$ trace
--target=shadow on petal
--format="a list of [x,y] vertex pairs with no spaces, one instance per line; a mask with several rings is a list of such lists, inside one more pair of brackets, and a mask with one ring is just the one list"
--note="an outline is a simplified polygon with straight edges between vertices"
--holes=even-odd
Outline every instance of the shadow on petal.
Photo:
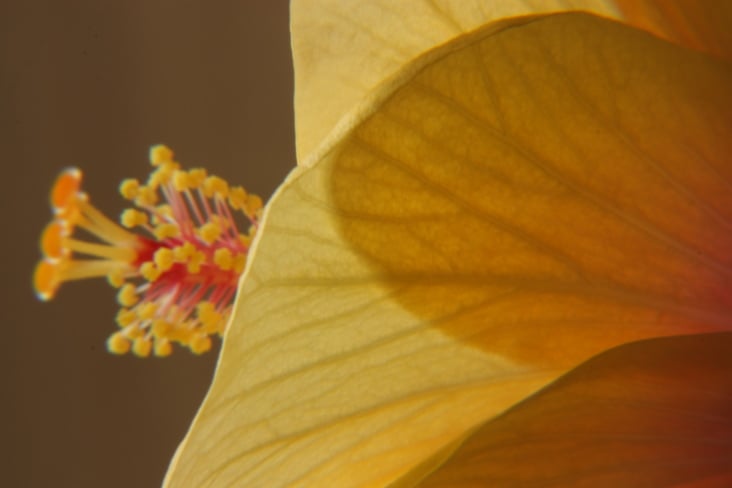
[[343,236],[381,270],[399,302],[429,323],[472,345],[525,363],[569,367],[617,344],[661,335],[729,330],[732,307],[732,168],[728,162],[732,147],[732,74],[726,65],[615,22],[583,14],[564,14],[524,20],[496,34],[491,28],[468,35],[426,58],[385,100],[322,165],[329,174]]

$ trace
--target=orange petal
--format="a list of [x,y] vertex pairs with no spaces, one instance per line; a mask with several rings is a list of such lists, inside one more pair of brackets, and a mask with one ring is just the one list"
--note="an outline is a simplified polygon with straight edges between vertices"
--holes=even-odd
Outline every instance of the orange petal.
[[623,25],[582,14],[565,14],[530,20],[492,36],[487,30],[474,34],[461,50],[432,53],[409,81],[391,91],[380,106],[322,161],[319,170],[329,173],[330,190],[341,233],[354,249],[372,263],[403,306],[451,335],[483,349],[526,363],[570,367],[616,344],[654,336],[730,329],[732,322],[732,144],[730,73],[725,64],[680,48]]
[[477,430],[454,453],[449,460],[424,480],[419,487],[540,486],[678,486],[727,486],[732,476],[732,334],[724,333],[656,339],[626,345],[606,352],[581,365],[543,390]]
[[675,0],[671,1],[649,0],[615,0],[627,23],[645,29],[659,36],[684,46],[717,56],[728,61],[732,61],[732,3],[724,0]]

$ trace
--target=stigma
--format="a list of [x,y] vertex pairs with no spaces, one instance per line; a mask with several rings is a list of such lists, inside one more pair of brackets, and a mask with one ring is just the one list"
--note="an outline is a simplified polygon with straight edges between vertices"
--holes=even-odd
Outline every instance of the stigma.
[[231,312],[239,278],[245,268],[248,251],[261,219],[262,201],[258,196],[249,194],[241,187],[230,187],[226,181],[201,169],[183,170],[167,146],[160,145],[150,148],[150,161],[153,169],[146,183],[133,179],[123,180],[118,191],[133,204],[121,213],[119,223],[110,219],[92,205],[88,196],[81,190],[82,172],[76,168],[65,169],[58,177],[49,195],[53,218],[42,233],[40,245],[43,256],[34,272],[34,288],[39,299],[45,301],[53,299],[62,283],[87,278],[105,278],[116,289],[120,309],[116,318],[118,329],[107,339],[107,349],[114,354],[132,353],[140,357],[170,355],[175,343],[197,354],[204,353],[212,347],[211,336],[222,335]]

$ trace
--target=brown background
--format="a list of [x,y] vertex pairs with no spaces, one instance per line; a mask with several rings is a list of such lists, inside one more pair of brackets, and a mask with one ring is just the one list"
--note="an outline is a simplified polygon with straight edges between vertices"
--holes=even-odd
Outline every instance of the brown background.
[[158,487],[174,449],[183,436],[209,384],[217,352],[198,358],[180,349],[167,359],[110,356],[105,350],[105,338],[113,331],[116,308],[113,290],[102,280],[66,284],[52,303],[36,302],[31,289],[31,273],[39,255],[37,237],[50,216],[46,194],[60,168],[78,164],[85,172],[84,187],[98,207],[116,218],[124,203],[115,190],[122,177],[146,177],[148,146],[161,141],[171,146],[183,164],[204,167],[267,198],[295,163],[292,112],[292,72],[289,48],[287,2],[283,0],[238,1],[136,0],[66,0],[24,1],[0,0],[0,147],[2,151],[2,210],[5,221],[2,243],[2,304],[1,309],[3,381],[0,485],[12,487]]

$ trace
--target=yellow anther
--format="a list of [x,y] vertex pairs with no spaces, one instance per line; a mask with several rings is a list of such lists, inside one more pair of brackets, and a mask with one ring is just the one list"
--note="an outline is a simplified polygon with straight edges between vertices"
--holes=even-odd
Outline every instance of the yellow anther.
[[186,345],[190,342],[192,335],[191,329],[186,326],[190,323],[184,321],[180,326],[173,329],[168,333],[168,338],[181,344]]
[[161,185],[167,183],[169,180],[169,174],[157,170],[149,175],[146,185],[150,188],[157,190]]
[[148,281],[153,282],[157,280],[161,274],[161,271],[157,268],[153,262],[148,261],[142,264],[139,269],[140,274]]
[[123,328],[122,333],[129,339],[134,339],[145,336],[145,331],[141,328],[139,323],[135,323]]
[[137,315],[135,311],[123,308],[117,313],[116,320],[117,324],[121,327],[124,328],[129,326],[137,321]]
[[170,238],[175,238],[180,236],[180,230],[177,224],[169,223],[164,223],[159,225],[154,228],[153,232],[156,238],[160,241]]
[[247,198],[246,212],[252,216],[258,216],[259,212],[263,208],[263,203],[261,199],[258,195],[249,194]]
[[163,338],[168,336],[173,327],[171,323],[165,320],[161,319],[153,320],[151,328],[152,334],[157,338]]
[[154,189],[147,186],[140,186],[137,197],[135,198],[135,202],[138,206],[143,207],[147,207],[154,206],[158,201],[158,194]]
[[251,236],[243,234],[239,234],[238,239],[241,244],[247,248],[249,248],[251,244],[252,238]]
[[201,354],[210,350],[212,344],[209,336],[204,334],[193,334],[189,342],[189,347],[192,352],[196,354]]
[[148,320],[152,319],[157,311],[158,307],[156,303],[152,302],[147,302],[138,306],[134,309],[137,315],[140,320]]
[[190,258],[195,253],[197,249],[193,244],[189,242],[185,242],[183,245],[173,248],[173,251],[176,262],[187,262]]
[[225,325],[223,320],[220,319],[216,321],[212,321],[206,324],[203,324],[201,330],[207,334],[219,334],[223,333],[224,325]]
[[158,269],[161,273],[169,270],[173,265],[175,260],[173,251],[169,248],[163,247],[156,251],[153,258],[156,265]]
[[124,307],[131,307],[135,305],[139,300],[136,289],[134,285],[128,283],[121,287],[117,295],[117,299],[118,303]]
[[212,334],[222,332],[223,326],[223,322],[220,315],[217,320],[212,319],[205,323],[202,323],[202,330],[207,334]]
[[146,213],[132,208],[127,208],[129,209],[124,210],[120,216],[120,223],[124,226],[128,228],[133,228],[133,227],[146,225],[148,222],[148,217]]
[[119,355],[126,354],[130,349],[130,341],[126,338],[122,332],[116,332],[108,337],[106,344],[107,349],[110,353]]
[[187,269],[190,274],[197,274],[200,272],[201,266],[206,260],[206,256],[203,252],[199,251],[195,251],[193,255],[188,259],[187,265]]
[[165,145],[159,144],[151,147],[149,156],[150,162],[153,166],[157,166],[164,162],[168,161],[172,161],[174,155],[172,150]]
[[115,270],[107,274],[107,280],[110,285],[115,288],[121,287],[125,282],[125,273],[119,270]]
[[205,179],[203,186],[203,192],[206,197],[211,198],[215,195],[225,198],[228,196],[228,183],[220,177],[214,176],[210,176]]
[[169,340],[162,338],[164,339],[156,339],[154,343],[154,355],[158,357],[164,357],[169,356],[172,352],[172,346]]
[[197,304],[197,317],[203,327],[203,331],[209,334],[219,331],[220,325],[223,317],[221,313],[217,312],[213,303],[206,301]]
[[138,180],[134,179],[124,179],[119,186],[119,191],[123,198],[130,200],[134,200],[138,195],[140,184]]
[[248,199],[248,195],[246,191],[241,186],[237,186],[230,189],[228,198],[229,204],[234,210],[239,210],[245,208],[247,205]]
[[180,192],[185,191],[191,187],[189,175],[186,171],[178,170],[173,172],[172,182],[175,189]]
[[221,226],[217,222],[211,221],[203,225],[198,229],[198,233],[200,237],[205,243],[210,245],[216,241],[220,236],[222,232]]
[[209,218],[208,222],[212,222],[214,223],[221,229],[222,233],[230,226],[230,222],[224,217],[219,215],[211,215]]
[[207,300],[203,300],[196,305],[197,313],[199,319],[201,319],[202,315],[207,315],[215,311],[215,307],[213,303]]
[[227,248],[220,248],[215,251],[213,258],[215,264],[222,270],[227,271],[233,268],[234,262],[234,258],[232,252]]
[[150,339],[145,337],[138,337],[134,339],[132,347],[132,351],[136,356],[141,357],[147,357],[150,355],[152,347],[152,343]]
[[155,171],[150,174],[147,184],[150,188],[157,189],[161,185],[170,182],[173,176],[174,171],[179,168],[178,164],[171,161],[166,161],[161,163]]
[[244,271],[246,264],[247,258],[246,254],[242,253],[237,253],[234,258],[233,269],[235,273],[240,274]]
[[195,168],[188,171],[189,181],[191,185],[191,188],[201,188],[205,181],[207,177],[207,173],[205,169],[199,168]]

